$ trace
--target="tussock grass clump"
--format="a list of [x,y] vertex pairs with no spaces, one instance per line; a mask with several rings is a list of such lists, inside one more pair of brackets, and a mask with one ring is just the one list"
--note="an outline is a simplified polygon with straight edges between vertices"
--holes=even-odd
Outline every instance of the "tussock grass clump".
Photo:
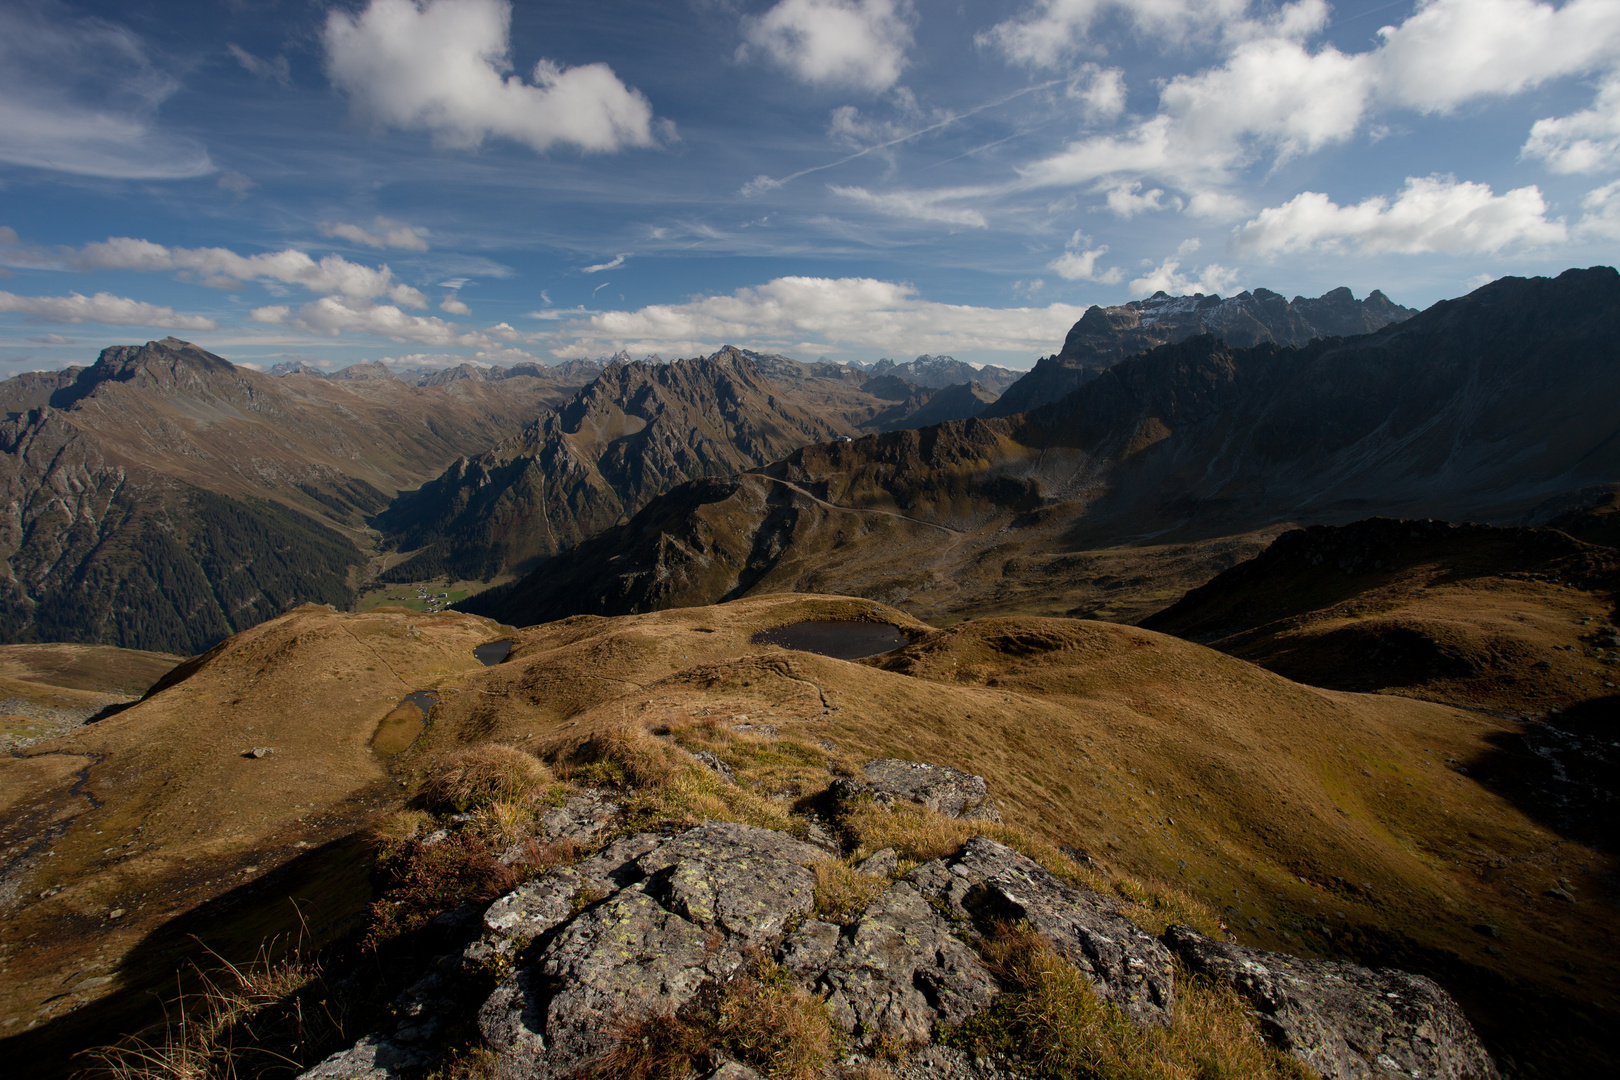
[[860,913],[890,885],[888,878],[858,871],[842,860],[828,859],[814,865],[816,880],[814,891],[814,910],[817,917],[833,922],[844,923]]
[[628,787],[639,789],[655,788],[668,783],[679,767],[672,750],[640,725],[625,724],[593,734],[580,744],[570,741],[550,744],[542,753],[558,777],[583,785]]
[[1041,1080],[1307,1080],[1314,1074],[1264,1041],[1250,1012],[1232,991],[1178,971],[1176,1004],[1169,1028],[1139,1028],[1117,1007],[1101,999],[1090,980],[1026,926],[1003,926],[980,942],[980,952],[1008,989],[990,1008],[951,1033],[950,1043],[980,1055],[1004,1055]]
[[656,1013],[617,1018],[609,1026],[610,1046],[581,1074],[588,1080],[681,1080],[705,1072],[727,1059],[743,1062],[771,1080],[821,1080],[842,1049],[825,1006],[817,997],[797,987],[769,960],[757,959],[715,993],[700,996],[677,1013]]
[[421,799],[431,809],[464,812],[498,801],[518,802],[552,781],[551,773],[535,757],[513,747],[497,744],[482,744],[462,750],[449,757],[432,770],[421,791]]
[[639,791],[626,801],[626,828],[632,831],[662,826],[685,828],[710,820],[741,823],[803,835],[804,823],[791,815],[789,804],[769,799],[747,787],[727,783],[710,770],[695,763],[686,763],[659,786]]
[[159,1031],[85,1053],[90,1065],[83,1075],[116,1080],[225,1080],[270,1074],[293,1075],[354,1038],[346,1021],[345,998],[326,983],[320,962],[297,947],[278,953],[276,940],[264,944],[252,962],[236,966],[213,953],[218,966],[206,971],[191,964],[189,975],[197,989],[182,993],[168,1008],[168,1018]]
[[468,824],[471,830],[494,847],[503,849],[529,838],[534,821],[534,814],[526,803],[498,799],[484,804],[474,811],[473,820]]
[[416,809],[402,809],[387,815],[380,820],[375,827],[377,836],[385,842],[401,842],[418,839],[434,831],[438,826],[438,821],[432,814]]

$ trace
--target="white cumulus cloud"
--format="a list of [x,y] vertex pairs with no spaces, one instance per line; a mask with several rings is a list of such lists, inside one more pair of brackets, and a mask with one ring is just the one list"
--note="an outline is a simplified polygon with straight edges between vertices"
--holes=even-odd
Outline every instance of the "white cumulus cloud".
[[1110,250],[1105,244],[1091,247],[1092,239],[1080,231],[1076,231],[1067,243],[1065,252],[1047,265],[1067,281],[1083,280],[1105,283],[1114,283],[1123,279],[1123,271],[1117,267],[1102,270],[1097,266],[1098,260]]
[[323,32],[327,73],[333,84],[347,94],[357,115],[379,126],[429,131],[441,146],[470,149],[492,136],[518,141],[540,152],[561,143],[592,153],[654,144],[652,107],[643,94],[626,86],[607,64],[600,62],[565,68],[547,59],[538,60],[528,81],[511,72],[510,36],[511,6],[504,0],[373,0],[358,14],[330,11]]
[[170,307],[155,305],[103,292],[88,297],[77,293],[55,297],[20,296],[0,290],[0,312],[22,313],[44,322],[79,323],[89,322],[116,325],[146,326],[188,330],[214,330],[218,325],[210,318],[178,314]]
[[390,248],[419,251],[428,250],[428,244],[424,236],[425,230],[378,215],[369,230],[361,226],[347,223],[321,223],[320,228],[322,235],[349,240],[354,243],[378,249]]
[[1543,159],[1552,171],[1558,173],[1591,173],[1620,165],[1620,71],[1609,76],[1602,84],[1591,108],[1565,117],[1541,119],[1535,123],[1522,150],[1522,156]]
[[1232,232],[1234,250],[1259,255],[1318,250],[1367,254],[1488,253],[1511,247],[1534,247],[1566,241],[1569,232],[1562,219],[1548,220],[1546,204],[1538,187],[1528,186],[1496,195],[1488,185],[1438,176],[1409,178],[1394,200],[1377,195],[1354,205],[1340,206],[1321,193],[1304,192],[1281,206],[1268,208]]
[[471,315],[470,307],[458,299],[455,294],[448,294],[441,300],[440,309],[450,314],[464,316]]
[[808,84],[846,86],[879,93],[898,82],[906,62],[906,51],[912,43],[914,16],[909,0],[782,0],[762,15],[743,20],[744,54],[758,50]]
[[1560,7],[1534,0],[1420,0],[1415,11],[1402,24],[1381,29],[1382,42],[1374,54],[1380,96],[1390,101],[1424,111],[1446,111],[1478,97],[1516,94],[1556,78],[1613,65],[1620,52],[1620,5],[1611,0],[1569,0]]
[[1612,240],[1620,240],[1620,180],[1593,190],[1584,197],[1582,204],[1585,213],[1579,224],[1579,231],[1585,234]]
[[[1325,26],[1329,8],[1319,0],[1306,0],[1276,8],[1242,0],[1038,0],[1024,13],[998,26],[981,39],[1014,61],[1043,67],[1066,63],[1077,49],[1103,47],[1092,39],[1110,24],[1171,44],[1198,36],[1217,43],[1219,60],[1203,70],[1175,75],[1163,84],[1156,113],[1130,121],[1123,129],[1085,136],[1019,170],[1026,186],[1066,186],[1160,182],[1183,193],[1187,212],[1216,217],[1233,215],[1231,188],[1240,171],[1261,161],[1281,162],[1365,135],[1374,114],[1396,108],[1443,114],[1471,101],[1522,93],[1556,78],[1620,69],[1620,4],[1613,0],[1570,0],[1557,7],[1542,0],[1419,0],[1407,19],[1382,29],[1373,47],[1352,53],[1314,40]],[[1545,159],[1556,172],[1599,171],[1620,159],[1620,76],[1610,73],[1592,109],[1536,124],[1523,156]]]
[[428,301],[418,290],[396,283],[388,266],[372,267],[354,263],[334,254],[316,260],[304,252],[294,249],[244,256],[223,248],[173,248],[136,238],[116,237],[66,252],[61,259],[64,266],[88,270],[167,271],[183,273],[213,286],[231,286],[250,281],[268,281],[300,285],[311,291],[360,298],[390,295],[397,301],[422,308]]
[[1161,291],[1173,295],[1204,294],[1225,294],[1237,289],[1241,276],[1239,271],[1214,262],[1198,269],[1181,270],[1183,262],[1201,247],[1199,240],[1189,239],[1179,246],[1176,253],[1139,278],[1132,280],[1129,286],[1133,295],[1148,295]]
[[1255,19],[1249,14],[1250,0],[1037,0],[1023,14],[998,24],[978,37],[979,45],[994,47],[1015,63],[1048,68],[1060,66],[1073,54],[1091,44],[1093,26],[1113,18],[1121,22],[1135,34],[1162,44],[1181,45],[1195,39],[1213,37],[1252,37],[1262,33],[1285,37],[1299,37],[1320,29],[1326,19],[1327,5],[1321,0],[1305,0],[1285,5],[1268,19]]
[[1181,209],[1181,200],[1173,197],[1166,199],[1164,189],[1156,188],[1143,192],[1141,181],[1133,181],[1128,184],[1118,186],[1108,191],[1106,198],[1107,208],[1117,216],[1126,220],[1145,212]]
[[967,353],[988,350],[1032,357],[1051,352],[1085,309],[1067,304],[1002,309],[938,303],[923,299],[912,285],[867,278],[786,277],[724,295],[697,298],[683,303],[654,305],[635,310],[591,313],[559,321],[555,329],[538,336],[556,357],[611,353],[627,347],[631,352],[687,355],[710,352],[727,343],[799,353],[833,353],[847,349],[867,349],[898,353]]

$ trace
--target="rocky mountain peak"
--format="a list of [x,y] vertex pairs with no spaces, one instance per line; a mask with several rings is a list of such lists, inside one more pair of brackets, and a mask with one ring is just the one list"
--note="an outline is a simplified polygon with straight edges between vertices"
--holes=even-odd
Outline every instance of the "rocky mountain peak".
[[984,416],[1008,416],[1056,401],[1124,359],[1157,346],[1179,342],[1201,334],[1212,334],[1227,343],[1241,348],[1267,343],[1298,347],[1320,337],[1340,337],[1368,333],[1415,315],[1417,311],[1393,304],[1379,291],[1358,302],[1348,288],[1342,286],[1314,299],[1297,297],[1291,302],[1272,290],[1258,288],[1227,298],[1199,293],[1177,297],[1160,290],[1147,298],[1108,308],[1091,306],[1069,332],[1059,353],[1038,362],[1033,370],[1004,391],[1000,399],[984,411]]
[[354,364],[334,372],[327,376],[331,380],[346,381],[375,380],[373,379],[390,380],[397,378],[392,370],[380,360]]

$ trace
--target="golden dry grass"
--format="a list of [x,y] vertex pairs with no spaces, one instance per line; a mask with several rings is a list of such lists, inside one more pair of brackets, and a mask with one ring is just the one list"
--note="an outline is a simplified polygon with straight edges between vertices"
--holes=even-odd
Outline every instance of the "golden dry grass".
[[829,859],[815,864],[814,911],[819,919],[841,923],[847,922],[865,909],[890,883],[888,879],[856,870],[843,860]]
[[985,958],[1009,989],[986,1012],[970,1020],[951,1036],[952,1043],[982,1055],[998,1054],[1010,1058],[1036,1077],[1051,1080],[1305,1080],[1314,1074],[1265,1042],[1251,1013],[1231,990],[1184,976],[1178,980],[1176,1002],[1168,1028],[1139,1027],[1115,1006],[1099,998],[1091,981],[1026,927],[1005,927],[980,945]]
[[728,1059],[743,1062],[769,1080],[820,1080],[837,1058],[841,1045],[822,1000],[792,984],[772,962],[758,958],[721,987],[713,1001],[700,998],[680,1011],[615,1017],[608,1023],[609,1045],[583,1072],[584,1080],[685,1080]]
[[484,808],[494,804],[517,804],[552,780],[551,773],[532,755],[512,747],[496,744],[485,744],[470,747],[452,754],[432,771],[421,790],[421,799],[430,807],[445,810],[465,811]]

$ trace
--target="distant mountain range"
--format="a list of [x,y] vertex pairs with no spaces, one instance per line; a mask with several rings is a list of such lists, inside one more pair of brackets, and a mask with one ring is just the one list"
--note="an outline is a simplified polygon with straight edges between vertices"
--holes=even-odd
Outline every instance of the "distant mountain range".
[[873,376],[892,375],[916,385],[938,389],[954,386],[975,383],[987,390],[993,396],[999,395],[1025,375],[1026,373],[992,365],[974,366],[947,356],[920,355],[912,361],[901,363],[885,358],[865,369]]
[[1620,391],[1620,275],[1608,268],[1569,271],[1554,279],[1504,279],[1366,335],[1317,339],[1297,348],[1268,342],[1241,348],[1204,333],[1117,364],[1057,401],[1010,418],[978,418],[805,448],[746,476],[682,487],[649,504],[636,518],[543,565],[527,580],[468,600],[465,609],[524,624],[585,612],[607,614],[703,603],[762,591],[850,591],[946,614],[953,590],[1002,550],[1084,551],[1120,544],[1222,537],[1283,521],[1341,522],[1376,514],[1504,520],[1523,516],[1547,500],[1620,476],[1620,424],[1611,405]]
[[1060,352],[1040,360],[1030,372],[1004,390],[998,401],[983,412],[984,416],[1010,416],[1056,401],[1129,356],[1206,333],[1232,346],[1247,347],[1265,343],[1300,347],[1317,338],[1366,334],[1411,317],[1418,312],[1395,304],[1377,290],[1358,302],[1348,288],[1341,287],[1312,300],[1298,295],[1292,301],[1263,288],[1224,299],[1214,295],[1170,296],[1161,291],[1146,299],[1108,308],[1092,306],[1068,333]]
[[173,337],[160,342],[106,349],[94,365],[0,381],[0,493],[10,510],[0,528],[0,641],[71,641],[194,653],[303,599],[347,606],[366,556],[366,519],[387,506],[395,494],[435,474],[451,461],[517,432],[525,420],[574,389],[559,379],[525,375],[494,383],[467,381],[421,388],[390,378],[333,380],[296,375],[279,378],[245,369]]
[[[757,470],[819,444],[946,425],[928,444],[976,455],[950,466],[956,511],[989,520],[1010,479],[961,489],[961,480],[1024,436],[1009,432],[989,451],[949,425],[1008,411],[1005,394],[1043,401],[1068,380],[1092,377],[1139,347],[1213,328],[1231,339],[1298,341],[1409,315],[1377,294],[1358,302],[1345,290],[1291,303],[1263,290],[1233,298],[1157,296],[1115,309],[1092,308],[1070,333],[1063,352],[1026,374],[933,355],[861,366],[796,360],[739,348],[673,364],[621,355],[601,361],[395,370],[375,360],[328,373],[296,361],[257,374],[174,339],[110,350],[92,367],[20,376],[0,384],[4,483],[18,512],[3,537],[8,604],[0,639],[92,641],[181,652],[194,651],[301,598],[347,605],[377,544],[408,554],[383,579],[406,582],[440,576],[492,579],[523,572],[629,520],[656,498],[688,482]],[[935,484],[926,471],[906,480],[910,464],[872,462],[854,485]],[[1067,451],[1054,451],[1041,468],[1054,469]],[[897,447],[915,441],[895,434],[881,445]]]

